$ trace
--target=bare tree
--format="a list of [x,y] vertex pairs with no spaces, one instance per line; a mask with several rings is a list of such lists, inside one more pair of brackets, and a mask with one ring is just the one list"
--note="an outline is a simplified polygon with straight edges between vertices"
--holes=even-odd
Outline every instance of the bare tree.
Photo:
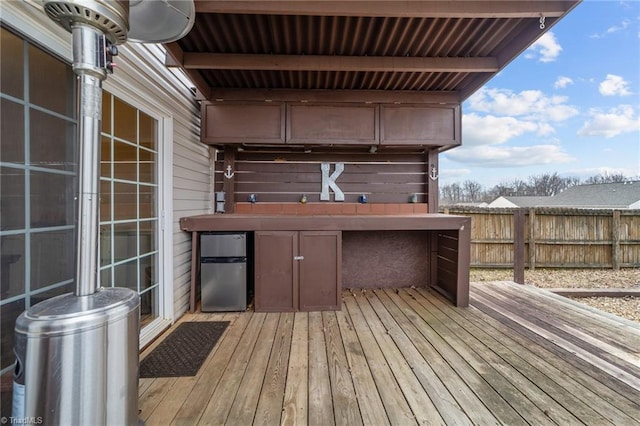
[[[568,188],[582,183],[578,177],[561,177],[558,172],[530,176],[526,181],[516,177],[511,181],[502,182],[487,190],[479,183],[468,179],[462,183],[453,183],[440,186],[440,199],[443,204],[453,204],[463,202],[475,202],[484,201],[489,202],[500,196],[553,196]],[[585,180],[584,184],[592,184],[624,182],[631,179],[620,173],[610,174],[606,173],[592,176]]]
[[462,189],[460,184],[456,182],[457,183],[453,183],[440,186],[440,198],[443,203],[448,204],[452,204],[457,203],[462,201]]
[[531,195],[531,189],[529,185],[526,181],[516,178],[512,181],[508,182],[503,182],[499,184],[494,187],[498,193],[498,196],[518,196]]
[[613,183],[621,183],[629,180],[623,173],[619,173],[610,174],[606,172],[599,175],[592,176],[585,180],[585,184],[592,184]]
[[462,189],[464,200],[468,202],[475,202],[480,201],[483,194],[483,189],[482,185],[477,182],[469,180],[465,180],[462,185]]
[[548,173],[529,177],[529,183],[531,195],[542,196],[551,196],[555,195],[571,186],[575,185],[576,179],[574,178],[562,178],[556,171],[552,174]]

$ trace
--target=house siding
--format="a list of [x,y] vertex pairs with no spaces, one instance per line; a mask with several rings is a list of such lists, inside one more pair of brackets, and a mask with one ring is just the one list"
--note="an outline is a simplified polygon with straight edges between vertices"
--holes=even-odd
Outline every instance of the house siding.
[[[165,226],[171,233],[171,247],[167,247],[173,260],[173,267],[164,278],[173,281],[173,316],[176,320],[188,309],[189,297],[191,246],[191,235],[180,230],[179,217],[210,213],[212,178],[210,161],[211,153],[209,148],[200,142],[200,118],[199,107],[188,87],[170,70],[164,66],[164,50],[158,45],[128,43],[119,47],[119,54],[116,58],[117,67],[114,74],[109,76],[103,85],[104,89],[142,109],[149,109],[155,116],[159,113],[166,129],[171,129],[169,149],[165,149],[164,168],[164,183],[163,196],[170,199],[171,210],[164,212]],[[19,30],[54,53],[70,62],[71,58],[70,35],[47,17],[40,8],[25,2],[3,2],[1,16],[4,23]]]

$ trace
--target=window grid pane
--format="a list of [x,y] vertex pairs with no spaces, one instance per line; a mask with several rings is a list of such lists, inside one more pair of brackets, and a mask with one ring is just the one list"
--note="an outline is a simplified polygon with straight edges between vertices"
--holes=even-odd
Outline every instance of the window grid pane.
[[127,287],[150,294],[151,289],[158,287],[158,261],[157,174],[157,121],[111,94],[105,93],[103,100],[103,120],[112,119],[111,123],[102,122],[102,152],[109,154],[101,159],[101,223],[101,269],[100,276],[102,286],[120,286]]
[[[8,338],[3,343],[3,348],[11,348],[13,344],[13,330],[17,316],[33,305],[56,295],[72,291],[74,263],[74,204],[76,165],[75,120],[75,78],[70,66],[3,27],[0,31],[2,38],[0,53],[2,118],[0,164],[1,199],[0,214],[0,241],[3,262],[0,268],[2,272],[0,306],[2,317],[0,333]],[[15,359],[11,350],[3,350],[0,365],[0,373],[6,373]],[[60,82],[52,86],[51,81]]]

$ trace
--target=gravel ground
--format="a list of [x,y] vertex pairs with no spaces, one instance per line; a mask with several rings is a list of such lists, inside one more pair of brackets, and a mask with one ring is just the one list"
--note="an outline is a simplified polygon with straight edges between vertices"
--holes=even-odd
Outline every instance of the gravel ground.
[[[603,269],[537,269],[533,271],[525,270],[525,283],[531,285],[542,288],[640,288],[640,269],[630,269],[617,270]],[[640,322],[640,297],[615,298],[605,297],[592,297],[590,298],[575,298],[577,301],[633,321]],[[513,269],[478,269],[472,268],[470,279],[473,282],[513,280]]]

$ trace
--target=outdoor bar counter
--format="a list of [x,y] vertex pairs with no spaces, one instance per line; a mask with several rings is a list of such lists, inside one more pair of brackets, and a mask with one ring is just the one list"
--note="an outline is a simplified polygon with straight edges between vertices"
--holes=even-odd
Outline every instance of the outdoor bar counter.
[[[180,218],[180,229],[192,233],[192,254],[190,310],[195,311],[199,264],[199,237],[201,232],[249,232],[255,236],[255,311],[340,310],[342,288],[367,288],[420,286],[433,288],[443,294],[458,307],[467,307],[469,300],[470,217],[425,213],[401,214],[317,214],[310,215],[288,214],[211,214]],[[289,278],[283,279],[283,270],[290,270],[294,284],[292,291]]]

